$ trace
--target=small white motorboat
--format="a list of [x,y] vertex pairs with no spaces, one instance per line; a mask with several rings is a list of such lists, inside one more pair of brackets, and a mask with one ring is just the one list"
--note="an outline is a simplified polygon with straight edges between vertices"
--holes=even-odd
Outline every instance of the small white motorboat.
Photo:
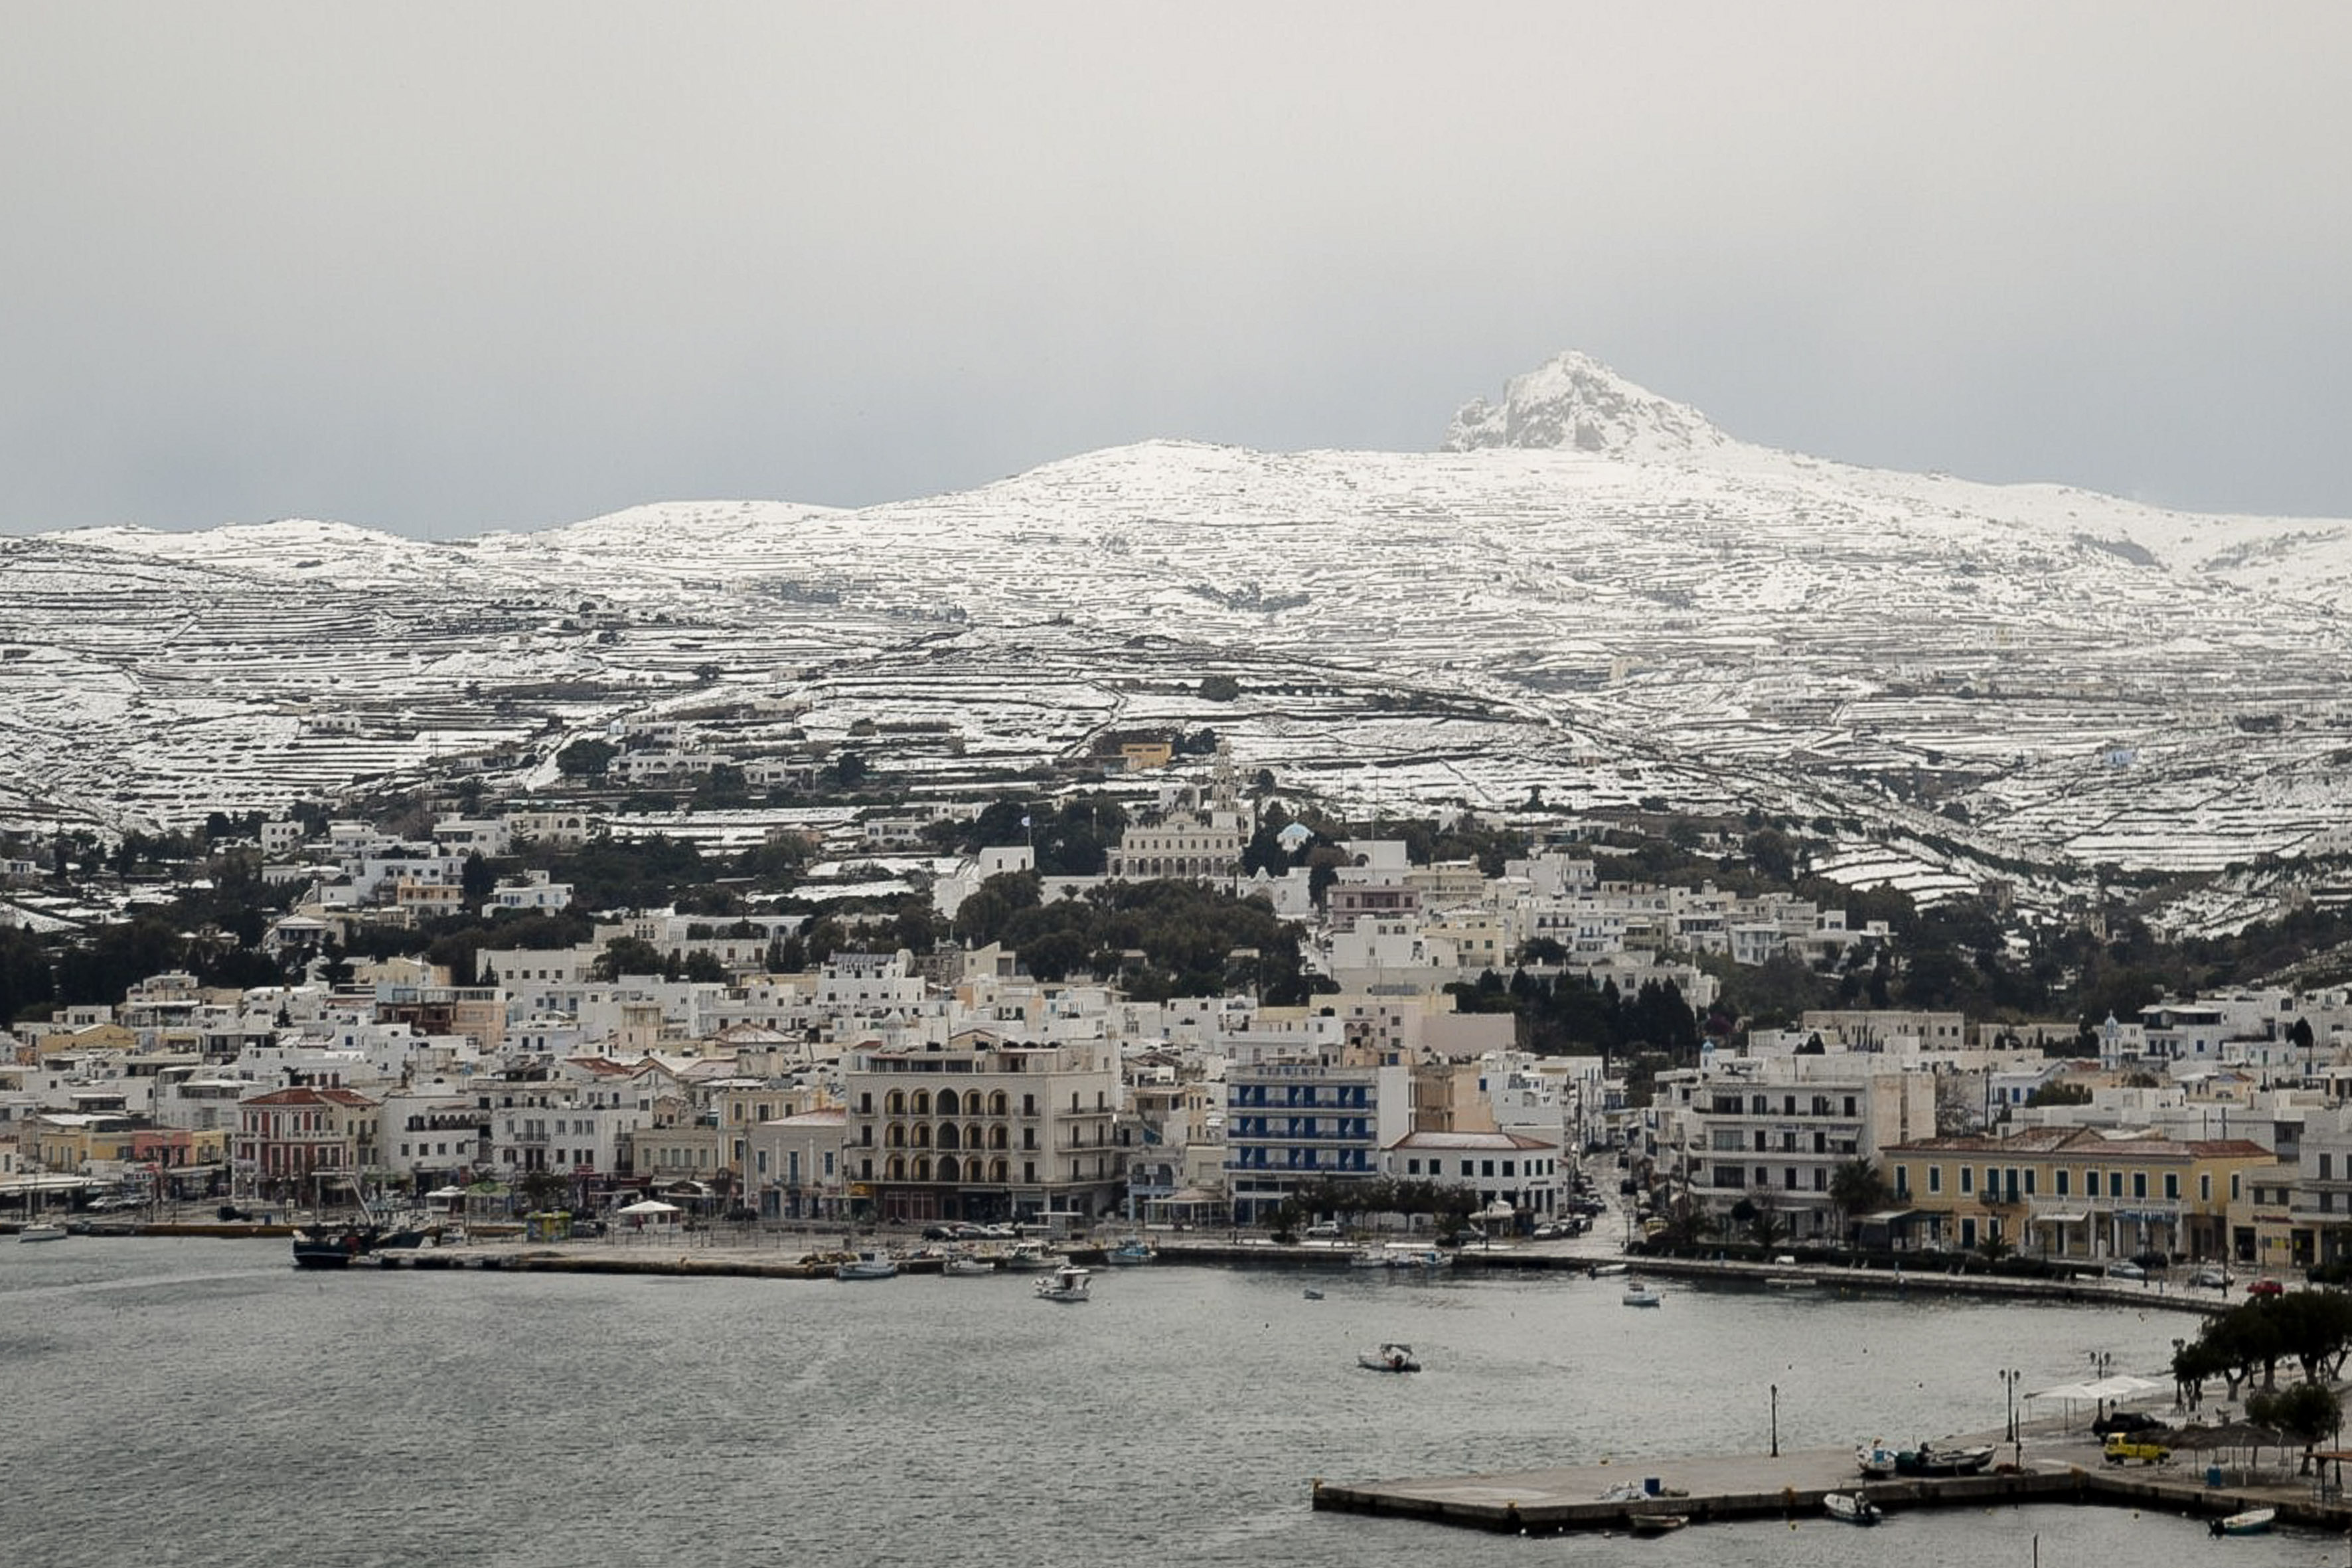
[[1036,1284],[1034,1292],[1039,1300],[1070,1303],[1084,1302],[1089,1299],[1091,1271],[1079,1266],[1065,1264]]
[[836,1263],[835,1271],[836,1279],[845,1281],[881,1279],[895,1278],[898,1272],[898,1264],[886,1253],[867,1251],[859,1253],[856,1258]]
[[2273,1528],[2276,1514],[2275,1509],[2265,1507],[2242,1511],[2210,1522],[2210,1529],[2211,1534],[2218,1537],[2265,1533]]
[[1382,1343],[1376,1351],[1359,1352],[1359,1365],[1367,1369],[1389,1373],[1413,1373],[1422,1369],[1410,1345],[1395,1342]]
[[1875,1525],[1881,1521],[1883,1514],[1878,1506],[1861,1493],[1831,1492],[1825,1495],[1823,1500],[1826,1512],[1833,1519],[1858,1525]]
[[1628,1283],[1621,1298],[1623,1304],[1632,1307],[1655,1308],[1662,1305],[1663,1297],[1655,1289],[1636,1279]]
[[1627,1527],[1635,1534],[1647,1535],[1662,1534],[1679,1530],[1688,1522],[1685,1515],[1671,1512],[1631,1513],[1626,1520]]
[[21,1226],[16,1239],[23,1243],[62,1240],[68,1235],[68,1229],[63,1224],[47,1221],[33,1221]]
[[949,1255],[942,1264],[941,1270],[943,1275],[953,1277],[972,1277],[992,1275],[997,1271],[992,1259],[967,1252],[959,1251]]

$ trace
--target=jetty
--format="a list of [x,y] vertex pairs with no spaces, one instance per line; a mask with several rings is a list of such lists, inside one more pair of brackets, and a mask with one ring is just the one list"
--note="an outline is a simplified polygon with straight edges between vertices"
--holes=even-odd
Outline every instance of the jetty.
[[1953,1445],[1993,1445],[2003,1462],[1971,1476],[1863,1480],[1852,1448],[1679,1458],[1645,1458],[1554,1468],[1351,1483],[1313,1482],[1314,1510],[1394,1517],[1459,1528],[1517,1534],[1633,1531],[1668,1514],[1688,1523],[1821,1516],[1828,1492],[1858,1493],[1891,1514],[1916,1509],[2034,1503],[2105,1504],[2216,1519],[2255,1508],[2275,1508],[2280,1521],[2342,1531],[2352,1524],[2340,1488],[2290,1473],[2299,1456],[2286,1458],[2287,1473],[2198,1466],[2185,1454],[2164,1465],[2110,1466],[2103,1462],[2096,1437],[2042,1432],[2014,1444],[1997,1434],[1946,1440]]

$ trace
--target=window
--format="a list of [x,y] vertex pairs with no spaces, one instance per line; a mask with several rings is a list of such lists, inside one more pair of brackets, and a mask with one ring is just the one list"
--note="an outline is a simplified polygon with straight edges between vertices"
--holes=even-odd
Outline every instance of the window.
[[1959,1192],[1964,1194],[1973,1194],[1974,1189],[1974,1168],[1963,1164],[1959,1169]]
[[2164,1176],[2164,1197],[2169,1201],[2177,1201],[2179,1196],[2179,1178],[2178,1173],[2167,1172]]
[[2137,1199],[2145,1199],[2147,1195],[2147,1177],[2146,1172],[2134,1172],[2132,1175],[2132,1196]]
[[1895,1193],[1896,1196],[1907,1198],[1910,1189],[1907,1165],[1897,1165],[1895,1169]]
[[1937,1194],[1941,1192],[1941,1166],[1932,1164],[1927,1168],[1927,1193]]
[[2123,1194],[2124,1173],[2111,1170],[2108,1173],[2108,1195],[2112,1198],[2120,1198]]
[[2210,1173],[2200,1173],[2199,1178],[2199,1202],[2210,1204],[2211,1200],[2211,1178]]

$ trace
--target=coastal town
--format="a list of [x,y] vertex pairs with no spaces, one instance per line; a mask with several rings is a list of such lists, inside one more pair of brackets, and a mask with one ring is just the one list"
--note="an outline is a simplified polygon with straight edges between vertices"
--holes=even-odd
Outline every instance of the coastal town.
[[[576,910],[574,889],[516,857],[600,842],[607,825],[591,808],[530,802],[439,815],[412,838],[359,818],[257,819],[244,855],[282,902],[257,945],[286,970],[283,984],[208,985],[185,968],[139,974],[116,1000],[24,1008],[0,1044],[0,1216],[27,1223],[195,1205],[231,1213],[313,1213],[363,1200],[491,1225],[556,1214],[582,1226],[868,1225],[1043,1233],[1275,1231],[1455,1242],[1583,1231],[1604,1208],[1617,1245],[1726,1242],[2053,1264],[2132,1279],[2178,1265],[2277,1274],[2338,1264],[2352,1236],[2352,992],[2260,987],[2156,1001],[2127,1016],[2021,1020],[1895,1005],[1813,1008],[1718,1036],[1725,977],[1782,963],[1830,974],[1885,943],[1885,926],[1790,893],[1630,879],[1622,850],[1534,841],[1496,861],[1414,858],[1412,836],[1348,837],[1276,873],[1243,864],[1272,818],[1219,747],[1187,769],[1169,742],[1138,742],[1115,765],[1141,782],[1097,874],[1040,876],[1029,840],[907,866],[889,858],[988,804],[876,809],[799,853],[862,856],[890,898],[815,917],[732,899],[724,916],[673,907],[594,910],[582,941],[469,951],[457,975],[427,955],[367,956],[368,936],[467,915],[520,933]],[[1295,975],[1251,948],[1216,954],[1223,985],[1123,984],[1002,942],[904,942],[907,900],[927,900],[941,932],[1011,884],[1074,909],[1116,886],[1191,885],[1275,915],[1297,936]],[[1610,1004],[1607,1039],[1528,1049],[1524,1016],[1481,1004],[1498,976]],[[42,867],[16,860],[15,908],[37,907]],[[1288,855],[1319,836],[1293,818],[1270,837]]]

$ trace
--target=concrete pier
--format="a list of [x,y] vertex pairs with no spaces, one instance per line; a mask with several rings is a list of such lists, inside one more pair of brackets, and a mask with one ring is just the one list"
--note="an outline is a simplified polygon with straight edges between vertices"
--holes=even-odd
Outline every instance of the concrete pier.
[[1358,1483],[1314,1482],[1312,1505],[1316,1510],[1383,1515],[1488,1531],[1533,1534],[1628,1531],[1642,1518],[1671,1513],[1690,1523],[1820,1515],[1830,1491],[1860,1493],[1891,1514],[1910,1509],[2044,1502],[2115,1505],[2213,1519],[2259,1507],[2275,1508],[2282,1522],[2342,1531],[2352,1525],[2352,1509],[2310,1479],[2284,1472],[2232,1473],[2228,1484],[2210,1485],[2209,1471],[2186,1453],[2167,1465],[2118,1467],[2104,1464],[2095,1438],[2033,1436],[2021,1449],[1996,1436],[1948,1439],[1950,1445],[1991,1444],[2005,1462],[1974,1476],[1865,1481],[1859,1477],[1853,1449],[1818,1449],[1782,1454],[1638,1458],[1627,1462],[1460,1477],[1424,1478]]

